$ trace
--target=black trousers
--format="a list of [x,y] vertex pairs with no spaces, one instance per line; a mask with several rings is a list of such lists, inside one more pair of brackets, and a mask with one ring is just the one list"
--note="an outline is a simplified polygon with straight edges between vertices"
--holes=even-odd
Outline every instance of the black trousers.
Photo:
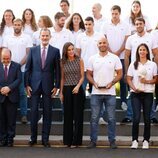
[[75,86],[64,86],[63,90],[64,100],[63,105],[64,103],[64,127],[63,131],[64,131],[63,135],[63,139],[64,145],[80,145],[82,144],[83,128],[83,117],[84,103],[85,97],[84,92],[81,85],[78,94],[72,94],[72,91]]
[[131,95],[131,101],[133,113],[133,117],[132,134],[132,140],[138,140],[139,128],[139,124],[141,116],[141,105],[143,109],[144,125],[144,140],[145,140],[149,141],[150,137],[150,115],[152,107],[153,101],[153,94],[151,93],[136,93],[132,92]]
[[0,130],[1,140],[12,142],[14,137],[15,137],[16,123],[17,109],[18,103],[14,103],[10,102],[10,101],[7,96],[2,104],[1,102],[0,105]]

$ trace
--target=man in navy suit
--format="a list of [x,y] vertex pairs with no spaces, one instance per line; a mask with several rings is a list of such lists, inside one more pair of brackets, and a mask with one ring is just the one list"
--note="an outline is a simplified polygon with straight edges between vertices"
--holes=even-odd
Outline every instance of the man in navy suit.
[[50,30],[46,29],[42,29],[40,33],[40,35],[41,45],[34,47],[31,48],[28,57],[26,64],[25,71],[25,83],[27,94],[30,98],[31,114],[31,137],[29,143],[31,145],[33,145],[37,143],[38,123],[38,107],[41,95],[42,95],[43,109],[43,116],[42,137],[42,144],[46,147],[50,147],[49,140],[49,136],[51,125],[52,102],[52,98],[56,93],[60,85],[60,56],[59,49],[56,48],[49,45],[49,41],[51,37],[51,35]]
[[1,57],[0,68],[0,131],[1,137],[0,146],[9,146],[9,147],[13,146],[13,140],[15,136],[16,118],[16,114],[19,101],[20,97],[19,96],[19,87],[21,80],[21,68],[20,64],[11,61],[11,51],[8,49],[4,48],[2,51]]

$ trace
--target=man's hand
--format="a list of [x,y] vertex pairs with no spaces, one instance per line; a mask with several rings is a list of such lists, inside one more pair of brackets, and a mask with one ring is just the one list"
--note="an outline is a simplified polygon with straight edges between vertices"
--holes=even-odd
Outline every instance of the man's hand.
[[94,84],[93,84],[96,89],[98,89],[98,85],[95,81]]
[[142,78],[141,76],[140,81],[141,83],[146,84],[146,82],[145,78]]
[[51,97],[55,96],[57,92],[58,89],[56,88],[52,88],[54,89],[50,92],[52,93]]
[[7,97],[8,93],[12,90],[7,86],[1,88],[1,93],[2,95],[6,95]]
[[26,88],[26,92],[28,97],[31,97],[31,92],[32,90],[30,86],[27,86]]

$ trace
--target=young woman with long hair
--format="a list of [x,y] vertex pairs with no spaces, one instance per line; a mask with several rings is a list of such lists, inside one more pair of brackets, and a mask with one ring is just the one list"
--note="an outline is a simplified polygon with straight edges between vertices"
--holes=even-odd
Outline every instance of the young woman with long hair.
[[127,82],[130,87],[131,95],[131,102],[133,113],[132,135],[132,144],[131,148],[134,149],[138,148],[138,142],[139,128],[139,124],[141,116],[141,106],[143,110],[144,124],[143,144],[142,148],[144,149],[148,149],[149,147],[150,133],[150,114],[152,109],[153,101],[153,94],[155,90],[155,85],[157,78],[157,66],[155,62],[151,61],[150,60],[150,54],[148,46],[143,43],[138,46],[136,53],[136,60],[130,64],[127,74]]

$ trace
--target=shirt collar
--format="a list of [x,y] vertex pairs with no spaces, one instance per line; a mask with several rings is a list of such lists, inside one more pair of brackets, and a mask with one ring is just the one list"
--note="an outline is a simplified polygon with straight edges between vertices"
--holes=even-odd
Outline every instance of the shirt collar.
[[[11,64],[10,62],[7,66],[8,70]],[[3,64],[4,69],[5,67],[5,65]]]
[[43,49],[45,47],[46,50],[48,50],[49,44],[46,46],[41,45],[43,44],[40,45],[41,49]]
[[110,24],[115,26],[119,25],[122,23],[121,18],[118,24],[117,22],[117,25],[114,25],[116,24],[112,23],[112,20],[110,20]]

